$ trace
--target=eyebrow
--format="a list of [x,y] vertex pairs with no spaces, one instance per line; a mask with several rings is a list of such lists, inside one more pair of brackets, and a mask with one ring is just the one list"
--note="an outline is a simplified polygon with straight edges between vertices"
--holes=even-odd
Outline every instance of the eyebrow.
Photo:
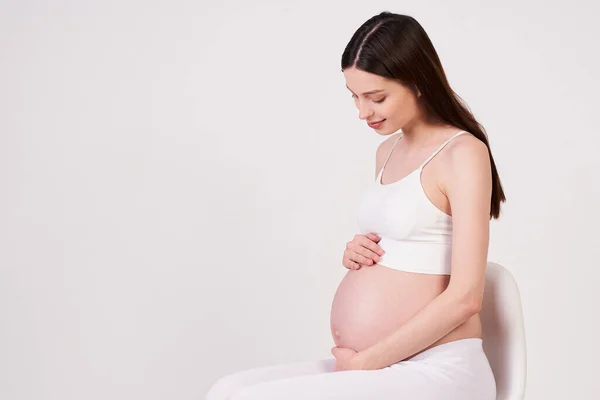
[[[383,91],[383,89],[376,89],[378,90],[374,90],[363,93],[363,95],[367,95],[377,93]],[[352,92],[348,86],[346,84],[346,88]]]

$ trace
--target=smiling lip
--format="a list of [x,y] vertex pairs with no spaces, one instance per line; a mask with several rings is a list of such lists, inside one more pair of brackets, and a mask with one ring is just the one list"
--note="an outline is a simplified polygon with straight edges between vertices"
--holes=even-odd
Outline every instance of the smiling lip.
[[373,128],[377,128],[381,126],[381,125],[385,120],[386,119],[376,122],[372,123],[368,122],[369,127]]

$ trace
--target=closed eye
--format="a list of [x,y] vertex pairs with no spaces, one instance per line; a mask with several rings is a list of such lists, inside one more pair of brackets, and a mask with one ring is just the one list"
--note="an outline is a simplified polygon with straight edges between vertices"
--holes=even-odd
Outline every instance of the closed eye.
[[[374,102],[379,104],[380,103],[385,102],[383,101],[387,98],[385,97],[379,100],[373,100]],[[358,98],[357,97],[357,96],[353,94],[351,97],[354,99]]]

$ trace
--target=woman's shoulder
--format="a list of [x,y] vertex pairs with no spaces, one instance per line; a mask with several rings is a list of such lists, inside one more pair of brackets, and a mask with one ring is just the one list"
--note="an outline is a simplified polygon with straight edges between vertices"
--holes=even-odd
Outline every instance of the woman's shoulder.
[[445,152],[443,173],[447,180],[449,186],[452,182],[459,187],[467,180],[484,182],[491,181],[491,163],[489,155],[489,149],[485,143],[469,132],[462,134],[450,141]]
[[447,144],[446,152],[449,161],[454,159],[455,161],[463,157],[487,157],[488,153],[488,148],[486,144],[470,132],[466,132],[456,137]]
[[443,143],[448,141],[436,154],[433,158],[432,162],[428,163],[430,171],[439,178],[439,187],[445,187],[449,186],[451,182],[456,180],[460,181],[466,177],[465,172],[465,168],[474,168],[481,171],[489,170],[489,159],[487,146],[473,134],[467,131],[461,131],[464,133],[457,134],[460,130],[456,129],[446,133],[439,141]]

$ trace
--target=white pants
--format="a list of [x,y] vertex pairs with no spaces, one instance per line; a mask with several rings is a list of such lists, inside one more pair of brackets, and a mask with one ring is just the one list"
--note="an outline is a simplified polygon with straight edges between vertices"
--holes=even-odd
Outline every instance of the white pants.
[[223,377],[216,381],[205,396],[205,400],[365,400],[492,400],[496,398],[496,388],[493,373],[482,347],[482,340],[478,338],[468,338],[442,344],[429,349],[408,359],[378,370],[358,370],[334,372],[335,359],[331,358],[322,360],[264,367],[237,372]]

